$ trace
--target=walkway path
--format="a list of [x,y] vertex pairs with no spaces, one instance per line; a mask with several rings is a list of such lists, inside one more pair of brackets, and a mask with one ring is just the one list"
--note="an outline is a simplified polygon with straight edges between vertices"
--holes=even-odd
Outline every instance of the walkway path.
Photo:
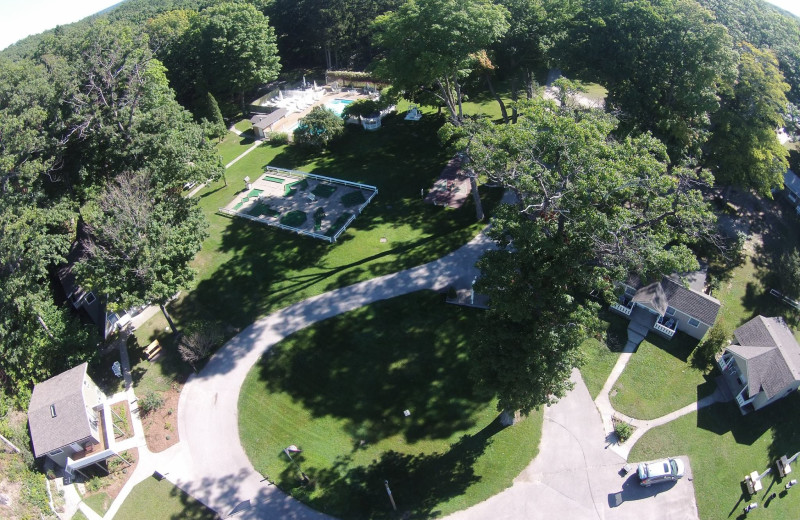
[[664,424],[702,408],[725,400],[723,392],[718,388],[710,395],[661,417],[649,420],[638,419],[630,417],[615,410],[610,401],[610,393],[638,345],[634,345],[629,342],[623,350],[598,396],[595,400],[595,404],[602,418],[603,427],[606,435],[613,435],[614,430],[612,417],[616,417],[631,424],[635,429],[633,434],[624,444],[614,443],[610,448],[626,460],[631,450],[638,440],[650,429]]

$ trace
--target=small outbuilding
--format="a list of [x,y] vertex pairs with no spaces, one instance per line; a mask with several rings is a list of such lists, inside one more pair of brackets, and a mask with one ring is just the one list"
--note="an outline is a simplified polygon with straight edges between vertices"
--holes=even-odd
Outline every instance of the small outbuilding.
[[251,117],[250,121],[253,125],[253,131],[257,138],[262,139],[266,138],[267,133],[272,132],[275,125],[283,119],[288,113],[287,109],[283,108],[279,108],[276,110],[267,114],[257,114]]

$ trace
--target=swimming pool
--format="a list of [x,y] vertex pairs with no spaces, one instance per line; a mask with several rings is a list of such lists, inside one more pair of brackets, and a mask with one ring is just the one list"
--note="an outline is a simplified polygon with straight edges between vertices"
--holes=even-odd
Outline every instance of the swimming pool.
[[332,100],[325,105],[326,107],[334,112],[338,115],[341,116],[344,107],[354,102],[354,100],[346,99],[337,99]]

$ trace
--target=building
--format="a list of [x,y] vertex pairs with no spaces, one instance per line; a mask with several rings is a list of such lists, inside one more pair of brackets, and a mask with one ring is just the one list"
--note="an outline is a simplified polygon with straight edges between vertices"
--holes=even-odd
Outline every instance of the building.
[[106,421],[104,419],[104,407],[105,397],[87,374],[87,363],[83,363],[36,385],[33,390],[28,411],[28,419],[35,458],[47,457],[57,465],[66,469],[68,473],[104,460],[113,455],[114,451],[108,448]]
[[715,323],[721,303],[716,299],[694,288],[685,287],[681,280],[677,275],[663,277],[661,281],[645,285],[636,276],[617,284],[623,291],[618,301],[611,305],[611,309],[616,313],[630,320],[628,331],[628,341],[638,345],[650,331],[668,339],[672,338],[678,330],[700,340]]
[[800,346],[782,317],[769,318],[757,316],[734,331],[736,343],[728,346],[717,361],[729,390],[735,397],[741,412],[745,414],[762,408],[796,391],[800,385]]
[[253,126],[253,131],[258,139],[262,139],[266,138],[268,133],[272,132],[275,125],[283,119],[288,113],[287,109],[283,108],[278,108],[278,109],[268,114],[256,114],[252,116],[250,120]]
[[785,194],[787,198],[795,207],[798,214],[800,214],[800,178],[790,169],[788,169],[784,174],[784,184]]

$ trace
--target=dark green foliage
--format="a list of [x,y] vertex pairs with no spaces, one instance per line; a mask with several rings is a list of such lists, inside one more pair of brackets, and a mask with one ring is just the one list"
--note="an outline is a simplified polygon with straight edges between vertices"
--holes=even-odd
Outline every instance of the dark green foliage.
[[271,145],[278,146],[285,145],[289,143],[289,137],[288,133],[284,132],[271,132],[267,135],[267,139]]
[[623,443],[630,438],[633,433],[634,429],[629,423],[622,421],[616,421],[614,425],[614,430],[618,438],[620,443]]
[[777,273],[780,290],[788,297],[794,299],[800,299],[800,252],[793,250],[784,253],[777,265]]
[[221,140],[227,133],[227,129],[221,112],[218,104],[215,98],[211,92],[207,92],[206,97],[207,118],[210,124],[210,131],[209,136]]
[[325,147],[332,141],[341,136],[344,132],[344,123],[341,117],[340,117],[330,110],[320,106],[313,108],[309,114],[299,120],[298,125],[293,134],[294,142],[299,145],[320,149]]
[[716,355],[722,351],[732,337],[731,331],[723,319],[719,319],[707,333],[691,354],[691,362],[694,367],[701,369],[707,369],[714,366]]
[[365,117],[379,114],[382,110],[386,109],[390,104],[385,101],[376,101],[369,99],[362,99],[346,105],[342,111],[342,116],[345,120],[350,117]]

